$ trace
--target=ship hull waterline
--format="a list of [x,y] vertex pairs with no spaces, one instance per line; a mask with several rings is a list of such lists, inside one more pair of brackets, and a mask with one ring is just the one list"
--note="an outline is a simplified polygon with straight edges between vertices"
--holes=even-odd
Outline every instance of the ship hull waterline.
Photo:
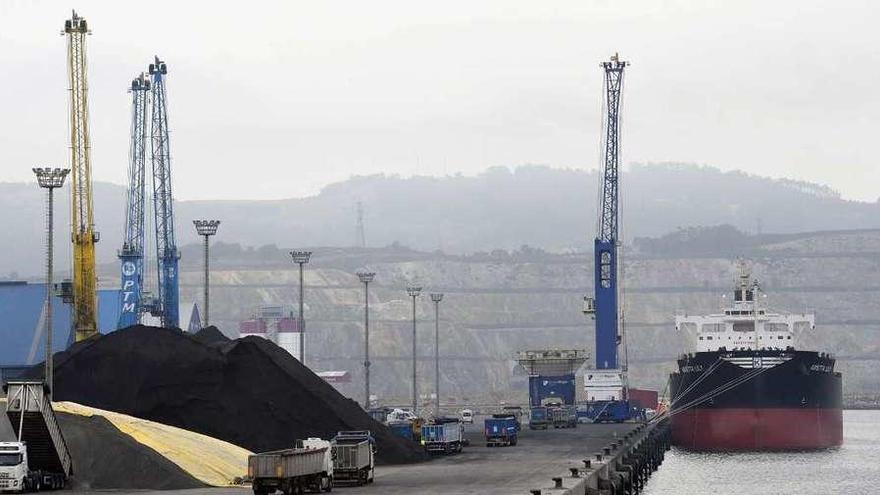
[[705,451],[768,451],[813,450],[839,447],[842,443],[842,410],[838,408],[729,408],[721,409],[695,408],[679,412],[672,417],[673,444],[686,450]]

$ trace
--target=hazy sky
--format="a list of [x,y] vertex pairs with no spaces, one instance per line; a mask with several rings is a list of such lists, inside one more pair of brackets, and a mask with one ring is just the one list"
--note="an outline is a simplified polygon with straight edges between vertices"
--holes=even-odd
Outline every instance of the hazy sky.
[[876,148],[880,111],[880,7],[872,1],[588,1],[353,1],[203,2],[152,0],[143,3],[114,1],[0,0],[0,181],[30,180],[32,165],[67,164],[66,44],[59,32],[74,5],[94,30],[88,41],[94,179],[122,183],[126,180],[130,101],[126,86],[158,54],[167,61],[174,185],[176,199],[277,198],[314,194],[325,184],[357,174],[475,174],[492,165],[544,164],[562,167],[595,168],[598,161],[601,79],[600,62],[616,51],[632,63],[625,87],[624,158],[627,162],[685,161],[828,184],[852,199],[876,200],[880,193],[880,172]]

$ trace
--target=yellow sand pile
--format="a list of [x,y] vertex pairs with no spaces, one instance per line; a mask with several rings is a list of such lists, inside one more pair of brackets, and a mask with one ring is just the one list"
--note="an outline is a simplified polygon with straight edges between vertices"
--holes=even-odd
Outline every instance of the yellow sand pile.
[[71,402],[56,402],[52,404],[55,411],[83,416],[97,416],[104,417],[122,432],[130,436],[138,442],[154,450],[200,481],[212,486],[226,486],[232,484],[235,477],[243,477],[247,472],[247,459],[251,452],[232,444],[208,436],[174,427],[122,414],[90,407]]

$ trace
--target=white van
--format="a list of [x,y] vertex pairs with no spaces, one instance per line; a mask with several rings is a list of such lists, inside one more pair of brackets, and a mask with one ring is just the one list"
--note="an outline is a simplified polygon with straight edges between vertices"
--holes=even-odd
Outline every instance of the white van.
[[462,423],[466,423],[473,424],[474,420],[474,414],[472,410],[468,409],[463,409],[460,411],[460,415]]

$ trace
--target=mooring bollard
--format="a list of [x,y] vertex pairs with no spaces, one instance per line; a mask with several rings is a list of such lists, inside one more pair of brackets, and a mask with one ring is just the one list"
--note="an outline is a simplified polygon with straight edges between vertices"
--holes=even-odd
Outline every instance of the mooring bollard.
[[609,456],[611,453],[611,449],[610,447],[606,447],[602,449],[604,450],[603,451],[604,455]]
[[552,480],[554,483],[554,488],[563,488],[562,479],[561,477],[556,477],[552,478]]
[[602,460],[603,454],[601,453],[597,453],[595,454],[596,458],[596,461],[601,462]]
[[579,478],[579,469],[575,467],[573,468],[569,468],[571,475],[572,478]]
[[591,469],[591,460],[587,459],[584,459],[583,461],[585,469]]

